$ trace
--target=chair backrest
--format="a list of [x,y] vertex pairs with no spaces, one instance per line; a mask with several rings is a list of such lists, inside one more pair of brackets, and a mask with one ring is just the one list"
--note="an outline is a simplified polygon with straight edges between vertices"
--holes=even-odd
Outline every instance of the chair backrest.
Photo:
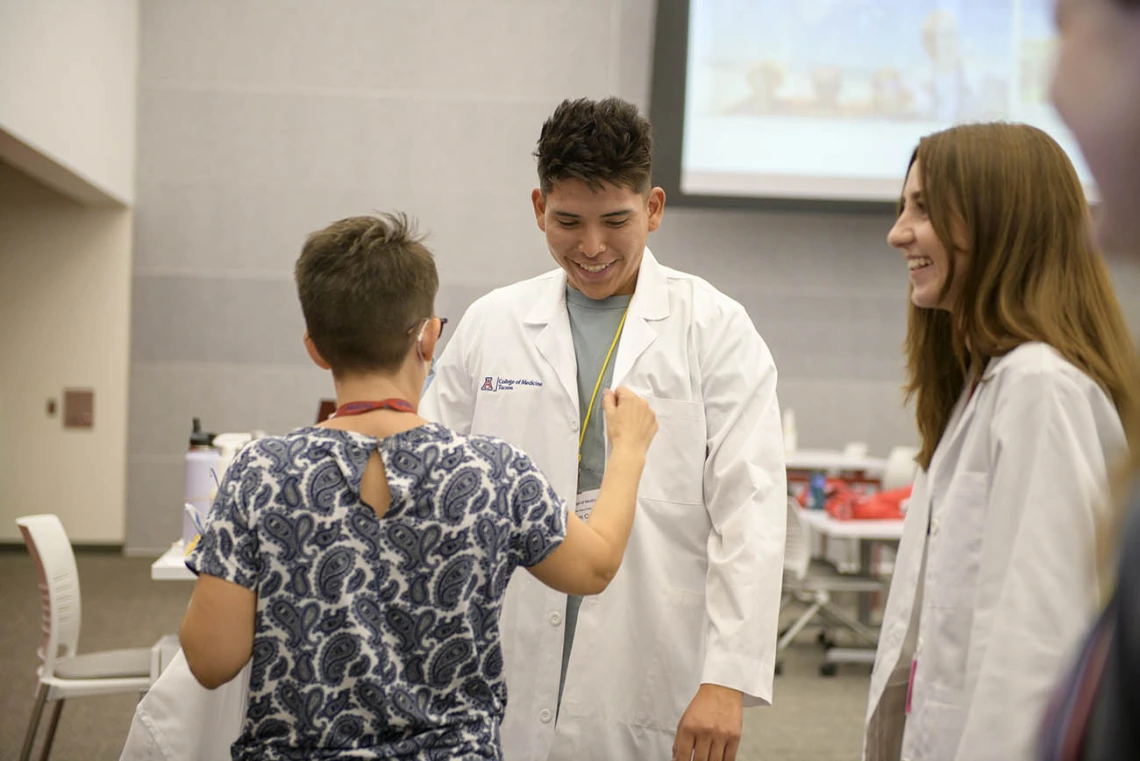
[[787,518],[784,563],[785,576],[790,576],[797,580],[803,580],[809,568],[811,560],[811,537],[810,530],[800,515],[801,508],[795,497],[789,496],[787,502]]
[[43,663],[43,678],[53,676],[56,659],[76,655],[81,618],[80,589],[75,557],[68,537],[58,517],[51,514],[17,517],[16,522],[37,569],[42,602],[42,620],[44,640],[39,653]]
[[901,488],[913,482],[917,473],[918,465],[915,459],[918,453],[918,449],[910,446],[896,446],[889,453],[886,459],[881,487],[885,491]]

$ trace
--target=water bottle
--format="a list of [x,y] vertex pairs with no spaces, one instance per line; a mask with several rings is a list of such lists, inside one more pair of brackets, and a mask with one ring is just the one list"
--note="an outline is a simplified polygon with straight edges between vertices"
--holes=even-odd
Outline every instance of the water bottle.
[[241,449],[253,439],[253,432],[232,432],[215,434],[211,445],[219,452],[219,461],[216,473],[218,485],[224,479],[226,472]]
[[821,510],[825,508],[826,502],[826,477],[824,473],[819,471],[815,471],[811,475],[809,483],[809,507],[812,509]]
[[210,511],[213,495],[216,488],[216,477],[221,453],[212,446],[213,434],[203,432],[199,418],[194,418],[190,440],[190,447],[185,456],[183,522],[182,537],[184,546],[188,547],[190,542],[198,535]]

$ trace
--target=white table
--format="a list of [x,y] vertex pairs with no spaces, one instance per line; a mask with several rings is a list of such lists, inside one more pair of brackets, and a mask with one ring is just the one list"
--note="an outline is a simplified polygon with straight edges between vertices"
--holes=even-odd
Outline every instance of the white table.
[[194,581],[197,577],[185,566],[185,554],[183,544],[181,540],[172,544],[170,548],[151,565],[151,580],[174,581]]
[[816,471],[863,472],[869,475],[881,476],[885,470],[886,462],[884,458],[865,456],[853,456],[837,450],[798,449],[786,455],[786,469],[793,471]]
[[902,538],[904,519],[842,520],[834,518],[824,510],[811,510],[805,509],[801,511],[801,518],[814,530],[830,538],[840,538],[860,540],[869,543],[876,541],[897,542]]

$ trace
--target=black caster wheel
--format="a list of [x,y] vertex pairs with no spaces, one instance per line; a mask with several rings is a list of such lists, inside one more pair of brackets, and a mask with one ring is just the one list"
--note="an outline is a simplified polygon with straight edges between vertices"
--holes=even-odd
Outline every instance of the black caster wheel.
[[775,665],[774,672],[775,675],[778,676],[782,675],[783,671],[783,662],[777,661]]
[[834,663],[823,663],[819,670],[822,677],[834,677],[837,673],[837,665]]

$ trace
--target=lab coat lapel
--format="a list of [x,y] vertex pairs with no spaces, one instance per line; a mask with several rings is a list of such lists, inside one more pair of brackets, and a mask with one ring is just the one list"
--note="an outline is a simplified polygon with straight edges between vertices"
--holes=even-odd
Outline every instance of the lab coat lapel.
[[548,282],[544,283],[529,314],[524,319],[524,324],[534,333],[535,346],[558,378],[569,400],[574,406],[578,406],[576,357],[570,328],[565,295],[566,277],[564,272],[560,272]]
[[[916,477],[907,512],[904,533],[895,565],[895,577],[892,583],[872,676],[865,737],[864,757],[870,761],[885,758],[883,747],[894,747],[893,742],[902,731],[901,717],[877,712],[886,694],[888,683],[896,669],[909,667],[899,661],[915,603],[926,534],[936,497],[946,489],[945,479],[956,470],[963,439],[976,410],[983,386],[979,385],[972,396],[969,391],[973,379],[968,379],[926,473]],[[984,379],[992,376],[992,367],[983,372]]]
[[[984,389],[980,383],[971,396],[970,391],[973,380],[969,378],[947,426],[946,431],[933,456],[929,470],[929,484],[932,496],[941,491],[945,484],[938,478],[945,465],[952,472],[958,459],[957,454],[960,449],[961,439],[969,429],[969,424],[977,409],[978,399]],[[983,379],[988,379],[992,374],[992,366],[982,370]]]
[[637,359],[658,337],[659,321],[669,316],[668,286],[663,269],[647,247],[644,252],[635,289],[614,360],[614,372],[611,386],[615,388],[622,384]]
[[953,410],[944,435],[935,451],[928,470],[916,478],[908,505],[905,528],[896,563],[887,612],[881,632],[875,667],[872,675],[871,692],[867,718],[868,758],[877,758],[874,750],[881,741],[899,729],[892,725],[893,717],[875,715],[894,670],[907,665],[898,663],[915,601],[918,576],[924,549],[924,538],[933,510],[935,496],[945,489],[943,473],[953,473],[957,462],[960,443],[975,412],[981,386],[971,397],[968,390],[973,380],[969,380]]

